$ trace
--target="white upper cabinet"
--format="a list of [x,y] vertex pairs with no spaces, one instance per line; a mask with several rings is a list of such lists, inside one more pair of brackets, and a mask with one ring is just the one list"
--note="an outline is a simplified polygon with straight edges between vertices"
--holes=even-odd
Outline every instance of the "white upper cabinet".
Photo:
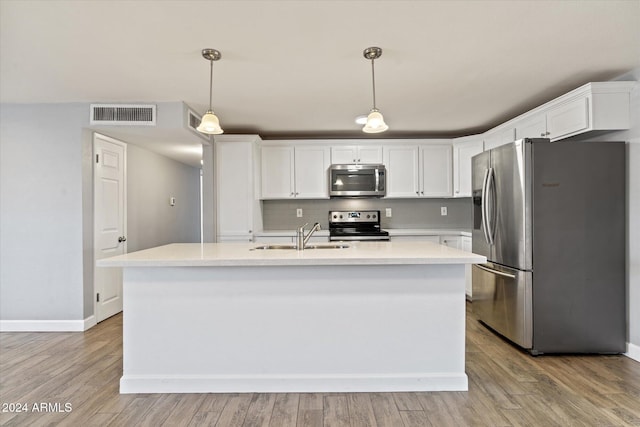
[[452,177],[452,144],[446,144],[420,145],[420,197],[451,197],[453,192]]
[[295,162],[295,198],[313,198],[317,199],[324,198],[329,198],[328,189],[328,169],[330,165],[330,148],[327,146],[297,146],[294,154]]
[[328,198],[328,168],[330,164],[330,146],[319,146],[269,145],[262,148],[262,160],[261,199],[270,199],[309,198],[317,199]]
[[383,149],[382,145],[346,145],[344,146],[331,146],[331,164],[383,164]]
[[515,141],[516,137],[516,131],[514,126],[508,126],[494,131],[492,130],[484,134],[484,149],[487,150],[509,143]]
[[295,197],[294,170],[294,146],[269,146],[262,148],[261,165],[262,174],[261,179],[261,198],[266,199],[285,199]]
[[384,146],[383,151],[384,162],[386,169],[386,197],[412,198],[419,197],[419,178],[420,180],[419,165],[420,161],[418,145],[394,145],[392,146]]
[[216,237],[217,241],[252,241],[254,230],[261,228],[261,214],[258,200],[255,190],[254,174],[257,167],[258,142],[260,138],[255,135],[222,135],[216,137],[214,145],[216,192]]
[[483,140],[482,135],[476,135],[469,137],[465,137],[454,139],[453,144],[453,197],[471,197],[472,193],[471,186],[472,167],[471,162],[472,157],[483,151]]
[[630,92],[635,86],[637,82],[603,82],[599,83],[589,83],[578,88],[518,117],[511,121],[516,126],[516,139],[527,138],[548,138],[554,141],[595,130],[621,130],[630,128]]
[[392,145],[384,146],[383,151],[384,163],[387,170],[387,192],[386,197],[403,198],[432,197],[452,197],[452,147],[450,143],[441,144],[399,145]]

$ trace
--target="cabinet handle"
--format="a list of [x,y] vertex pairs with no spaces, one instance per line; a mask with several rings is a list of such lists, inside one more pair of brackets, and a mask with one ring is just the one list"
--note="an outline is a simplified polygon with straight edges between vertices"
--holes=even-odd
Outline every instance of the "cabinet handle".
[[290,197],[293,197],[294,195],[294,194],[292,191],[290,194]]
[[419,195],[419,191],[416,191],[416,194]]
[[544,134],[547,136],[551,135],[550,134],[550,132],[548,131]]
[[424,195],[424,191],[421,191],[421,194]]
[[545,135],[544,131],[543,134],[542,132],[540,136],[542,137],[546,136]]
[[361,160],[359,159],[357,159],[358,164]]

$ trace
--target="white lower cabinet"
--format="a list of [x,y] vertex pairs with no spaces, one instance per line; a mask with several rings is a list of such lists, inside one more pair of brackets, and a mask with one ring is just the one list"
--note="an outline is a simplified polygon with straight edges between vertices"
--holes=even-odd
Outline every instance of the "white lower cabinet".
[[440,236],[440,244],[458,249],[462,249],[462,236],[446,235],[444,236]]
[[[292,236],[256,236],[254,241],[257,243],[268,244],[292,244],[296,243],[296,237]],[[313,235],[310,239],[308,243],[327,243],[330,239],[326,236],[317,236]]]
[[400,235],[396,236],[391,236],[390,239],[392,241],[427,241],[440,244],[440,236],[434,235]]
[[[472,299],[472,265],[468,263],[465,267],[465,288],[467,299],[471,301]],[[461,236],[461,250],[468,252],[472,252],[472,238],[467,236]]]

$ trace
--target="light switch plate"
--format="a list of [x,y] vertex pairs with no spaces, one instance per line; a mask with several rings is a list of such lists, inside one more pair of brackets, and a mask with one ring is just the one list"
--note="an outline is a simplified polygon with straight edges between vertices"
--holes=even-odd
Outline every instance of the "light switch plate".
[[170,197],[169,202],[170,206],[175,206],[176,202],[176,198],[174,197]]
[[386,208],[385,211],[385,216],[388,217],[392,217],[392,209],[390,208]]
[[442,207],[441,208],[441,216],[446,216],[447,214],[447,208],[448,207],[444,206]]
[[301,208],[297,208],[296,211],[296,217],[301,218],[303,217],[303,210]]

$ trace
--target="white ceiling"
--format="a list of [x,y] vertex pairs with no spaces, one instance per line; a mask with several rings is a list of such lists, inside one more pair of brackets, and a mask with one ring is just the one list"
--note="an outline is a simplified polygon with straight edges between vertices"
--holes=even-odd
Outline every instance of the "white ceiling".
[[[8,103],[109,102],[160,102],[183,101],[202,114],[208,106],[209,63],[201,57],[200,49],[210,47],[220,50],[223,58],[214,65],[213,107],[227,133],[258,133],[264,137],[367,137],[354,122],[355,115],[366,114],[371,107],[371,67],[361,52],[370,45],[383,48],[382,57],[375,62],[377,103],[391,129],[381,137],[458,136],[481,132],[587,82],[608,80],[640,66],[640,0],[572,1],[284,1],[58,1],[0,0],[0,102]],[[181,144],[177,140],[166,138],[166,144]]]

